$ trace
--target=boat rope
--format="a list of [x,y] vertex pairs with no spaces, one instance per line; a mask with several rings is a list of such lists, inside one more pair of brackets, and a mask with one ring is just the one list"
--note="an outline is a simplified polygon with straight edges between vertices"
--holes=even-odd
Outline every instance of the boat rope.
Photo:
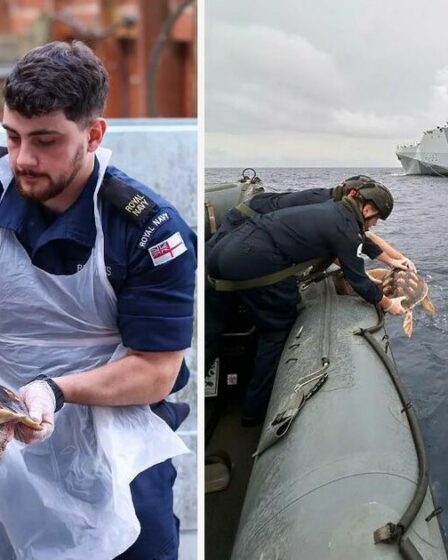
[[423,439],[418,423],[417,417],[406,390],[399,377],[394,361],[386,353],[374,334],[384,326],[384,313],[377,306],[378,324],[366,329],[361,328],[353,334],[364,337],[383,363],[394,385],[403,406],[402,412],[406,413],[415,447],[418,461],[418,479],[414,494],[406,510],[397,523],[390,522],[374,531],[374,539],[375,543],[383,542],[389,544],[397,543],[401,556],[406,560],[424,560],[409,538],[405,538],[405,534],[420,510],[428,489],[428,468]]
[[[245,183],[256,184],[261,182],[261,179],[257,176],[257,172],[252,168],[246,168],[242,171],[242,175],[241,177],[238,181],[242,183]],[[247,175],[246,172],[250,172]]]
[[[286,395],[276,408],[276,412],[272,420],[264,426],[258,445],[253,457],[257,457],[287,435],[291,426],[303,408],[306,402],[322,388],[328,378],[330,362],[329,356],[330,350],[332,303],[332,291],[329,286],[329,280],[325,278],[323,294],[323,302],[321,314],[321,324],[319,344],[320,366],[317,370],[300,378],[290,394]],[[288,346],[286,351],[294,349],[301,345],[295,341],[300,338],[303,331],[303,326],[301,326],[292,344]],[[296,362],[297,358],[284,356],[285,364],[291,361]],[[314,383],[306,393],[305,387],[311,383]]]
[[305,385],[314,381],[316,382],[311,388],[304,396],[304,401],[309,400],[323,385],[326,381],[328,377],[327,370],[329,366],[329,362],[326,358],[322,358],[322,367],[315,372],[301,379],[301,380],[294,388],[295,393],[299,392]]

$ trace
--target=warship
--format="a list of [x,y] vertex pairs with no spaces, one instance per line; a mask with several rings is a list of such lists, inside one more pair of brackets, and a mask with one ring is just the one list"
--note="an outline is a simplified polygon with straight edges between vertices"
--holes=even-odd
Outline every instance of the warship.
[[404,170],[407,175],[429,175],[444,176],[448,175],[448,123],[443,126],[439,126],[431,130],[425,131],[420,142],[406,145],[399,145],[396,150],[396,154]]

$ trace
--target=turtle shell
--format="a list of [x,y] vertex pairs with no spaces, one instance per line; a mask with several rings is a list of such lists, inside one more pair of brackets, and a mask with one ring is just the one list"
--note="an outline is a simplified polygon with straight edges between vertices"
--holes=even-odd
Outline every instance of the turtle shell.
[[3,455],[9,442],[13,439],[14,435],[14,426],[11,422],[0,425],[0,457]]
[[428,295],[428,286],[421,276],[409,270],[393,269],[384,276],[383,283],[383,292],[385,296],[393,298],[405,296],[405,299],[401,301],[404,308],[411,309],[420,303]]
[[20,422],[34,429],[40,429],[40,424],[31,419],[26,408],[19,398],[17,394],[5,387],[0,385],[0,425],[10,422],[16,423]]

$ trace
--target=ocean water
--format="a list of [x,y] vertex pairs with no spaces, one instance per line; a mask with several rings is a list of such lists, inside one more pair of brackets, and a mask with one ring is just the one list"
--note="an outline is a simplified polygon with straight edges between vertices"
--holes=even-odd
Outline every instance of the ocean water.
[[[381,222],[372,230],[389,242],[414,261],[419,271],[427,279],[431,298],[436,308],[436,316],[430,316],[420,307],[414,310],[414,334],[409,340],[402,331],[402,319],[398,317],[386,317],[386,327],[400,376],[407,389],[418,417],[425,442],[430,471],[431,484],[436,508],[440,506],[444,509],[439,519],[445,534],[445,543],[448,543],[448,252],[447,234],[448,214],[448,177],[405,176],[401,168],[257,168],[258,175],[267,186],[271,185],[279,189],[302,189],[320,187],[333,187],[345,178],[362,173],[371,176],[388,186],[393,193],[395,201],[394,211],[386,222]],[[206,169],[206,182],[233,182],[241,176],[241,169],[214,169]]]

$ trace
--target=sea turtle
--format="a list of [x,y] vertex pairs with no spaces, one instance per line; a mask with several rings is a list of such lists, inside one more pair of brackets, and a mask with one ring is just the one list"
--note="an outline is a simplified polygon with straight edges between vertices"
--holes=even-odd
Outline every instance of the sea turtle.
[[409,338],[412,334],[413,326],[413,308],[417,305],[421,304],[424,309],[431,314],[435,313],[435,308],[428,295],[428,286],[422,277],[418,274],[409,270],[393,269],[391,270],[379,268],[377,269],[369,270],[368,274],[375,279],[381,281],[383,292],[385,296],[393,298],[405,296],[402,301],[402,305],[406,310],[403,327],[405,333]]
[[25,406],[14,392],[0,385],[0,455],[4,452],[8,442],[12,439],[14,431],[14,424],[18,423],[22,423],[31,428],[37,430],[41,429],[40,424],[31,419],[29,416]]

